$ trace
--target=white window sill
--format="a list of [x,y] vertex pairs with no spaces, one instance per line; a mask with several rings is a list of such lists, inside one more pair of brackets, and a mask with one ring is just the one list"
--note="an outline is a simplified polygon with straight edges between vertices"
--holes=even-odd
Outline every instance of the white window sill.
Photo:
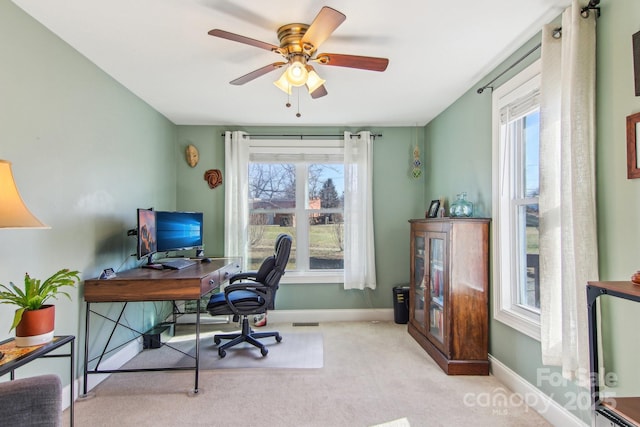
[[333,272],[329,273],[314,273],[292,272],[286,272],[279,283],[284,284],[327,284],[344,283],[344,277],[342,273],[337,273]]
[[540,332],[540,322],[521,315],[513,311],[502,309],[503,310],[497,309],[494,312],[494,319],[538,341],[541,341]]

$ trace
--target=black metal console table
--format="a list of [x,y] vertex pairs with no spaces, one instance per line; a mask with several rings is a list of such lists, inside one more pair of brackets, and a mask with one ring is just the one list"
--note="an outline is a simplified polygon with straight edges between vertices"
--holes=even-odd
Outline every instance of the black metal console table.
[[618,397],[611,399],[601,399],[600,390],[598,343],[598,322],[596,306],[596,301],[600,296],[607,295],[640,303],[640,286],[635,285],[631,282],[621,281],[610,281],[608,282],[589,282],[587,286],[587,294],[590,360],[592,401],[594,412],[594,423],[595,427],[613,425],[617,426],[630,427],[640,425],[640,397]]

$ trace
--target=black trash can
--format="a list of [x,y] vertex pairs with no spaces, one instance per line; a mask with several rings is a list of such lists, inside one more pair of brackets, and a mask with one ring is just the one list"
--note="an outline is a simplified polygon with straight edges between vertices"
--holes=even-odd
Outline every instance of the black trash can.
[[394,311],[394,319],[395,323],[402,324],[408,323],[409,317],[409,285],[401,285],[393,287]]

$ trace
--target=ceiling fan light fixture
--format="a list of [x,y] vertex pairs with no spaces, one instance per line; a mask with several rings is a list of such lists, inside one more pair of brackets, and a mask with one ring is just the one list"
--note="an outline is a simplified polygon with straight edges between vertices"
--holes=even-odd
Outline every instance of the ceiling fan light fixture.
[[[282,91],[291,96],[293,86],[298,87],[305,85],[312,99],[323,97],[328,93],[324,85],[325,80],[319,77],[309,62],[336,67],[344,67],[381,72],[386,70],[389,60],[385,58],[331,53],[323,53],[316,55],[317,48],[345,21],[346,16],[340,12],[325,5],[316,16],[311,24],[292,23],[281,26],[277,31],[277,35],[280,42],[279,46],[219,29],[214,29],[208,32],[209,35],[252,46],[281,55],[287,62],[275,62],[260,68],[231,81],[231,85],[243,85],[278,68],[287,67],[274,84]],[[594,2],[600,0],[590,0]]]
[[292,86],[287,78],[287,71],[285,71],[280,77],[277,81],[274,82],[274,85],[289,95],[293,94],[291,88]]
[[309,73],[306,68],[306,64],[299,59],[296,59],[291,62],[285,73],[287,79],[292,86],[300,86],[304,85],[307,81]]
[[322,79],[314,70],[310,70],[308,73],[308,78],[306,82],[306,84],[309,94],[311,94],[312,93],[326,82],[326,80]]

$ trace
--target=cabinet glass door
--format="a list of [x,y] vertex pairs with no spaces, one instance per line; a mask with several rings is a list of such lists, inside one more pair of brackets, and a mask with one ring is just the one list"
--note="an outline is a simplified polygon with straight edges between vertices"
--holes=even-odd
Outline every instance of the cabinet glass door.
[[431,237],[429,240],[429,252],[428,265],[429,271],[428,290],[429,302],[428,306],[429,324],[429,333],[437,340],[441,343],[444,343],[445,332],[444,329],[445,322],[444,259],[444,239]]
[[425,293],[426,286],[425,269],[425,239],[424,235],[414,235],[414,273],[413,282],[415,285],[415,293],[411,296],[414,301],[413,308],[414,306],[413,318],[415,325],[425,333],[426,333]]

